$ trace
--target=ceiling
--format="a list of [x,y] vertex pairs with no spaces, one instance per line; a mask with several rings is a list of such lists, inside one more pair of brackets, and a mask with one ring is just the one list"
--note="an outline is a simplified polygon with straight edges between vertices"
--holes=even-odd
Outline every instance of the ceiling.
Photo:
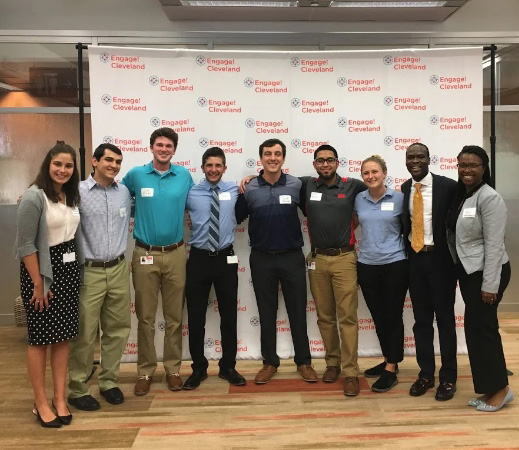
[[[298,0],[297,6],[289,7],[247,6],[183,6],[183,0],[160,0],[164,11],[170,21],[225,21],[229,22],[240,21],[291,21],[324,22],[360,22],[364,21],[381,22],[395,22],[424,21],[443,22],[465,4],[468,0],[450,0],[443,2],[428,2],[429,3],[444,3],[444,6],[424,7],[411,6],[385,7],[331,7],[329,3],[348,3],[353,0],[336,0],[332,2],[328,0]],[[402,3],[428,3],[427,0],[416,0]],[[397,3],[390,0],[383,0],[376,3]],[[217,3],[237,2],[233,0],[222,0]],[[263,0],[261,3],[271,3],[277,0]],[[366,0],[361,0],[354,3],[373,3]],[[260,3],[256,2],[251,0],[250,3]]]

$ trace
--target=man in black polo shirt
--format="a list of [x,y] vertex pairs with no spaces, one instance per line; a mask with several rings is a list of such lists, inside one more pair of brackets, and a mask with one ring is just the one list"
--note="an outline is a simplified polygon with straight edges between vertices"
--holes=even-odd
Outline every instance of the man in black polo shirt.
[[303,379],[308,382],[316,382],[318,378],[312,366],[307,333],[306,316],[307,292],[304,256],[301,249],[303,241],[297,208],[301,203],[301,181],[295,177],[281,173],[286,154],[286,145],[278,139],[269,139],[260,145],[259,152],[263,168],[259,176],[250,182],[245,193],[246,204],[239,211],[237,203],[237,217],[239,223],[249,215],[249,234],[251,247],[250,266],[261,326],[261,349],[264,365],[254,379],[257,384],[267,384],[277,371],[280,361],[276,351],[276,326],[278,303],[278,286],[280,282],[290,323],[292,337],[295,353],[294,360]]
[[322,145],[315,150],[313,166],[320,177],[302,177],[304,200],[312,249],[306,258],[311,291],[316,304],[318,324],[326,352],[325,358],[327,366],[323,378],[324,382],[335,382],[343,369],[345,377],[344,392],[345,396],[355,396],[359,394],[358,368],[357,281],[356,254],[354,250],[355,238],[352,217],[355,198],[358,193],[365,190],[366,186],[360,180],[349,178],[341,178],[336,172],[338,165],[338,153],[331,145]]

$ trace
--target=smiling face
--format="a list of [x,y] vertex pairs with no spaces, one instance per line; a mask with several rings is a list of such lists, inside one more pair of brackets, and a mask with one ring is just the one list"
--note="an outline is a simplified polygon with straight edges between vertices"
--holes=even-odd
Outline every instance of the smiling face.
[[408,147],[406,154],[406,165],[408,170],[412,177],[416,181],[420,181],[427,175],[429,171],[428,167],[430,163],[430,159],[427,150],[421,145],[412,145]]
[[336,173],[338,166],[338,161],[335,156],[334,152],[330,150],[320,150],[317,154],[315,159],[313,165],[316,171],[321,178],[326,181],[327,180],[335,179]]
[[61,192],[63,185],[67,183],[70,179],[73,174],[75,166],[75,163],[72,157],[69,153],[58,153],[51,159],[49,167],[49,174],[54,186],[55,191]]
[[281,145],[276,144],[272,147],[263,147],[262,155],[260,159],[265,172],[272,174],[280,173],[285,160],[283,155],[283,151]]
[[386,176],[386,172],[383,171],[381,166],[376,162],[372,161],[368,161],[363,164],[361,171],[361,175],[364,182],[368,188],[373,190],[382,187],[384,183]]
[[212,184],[217,184],[220,180],[225,172],[227,168],[224,164],[222,158],[217,156],[212,156],[207,158],[205,162],[201,167],[204,174],[208,182]]
[[156,138],[153,144],[150,148],[150,150],[153,155],[153,167],[158,170],[168,170],[169,168],[170,162],[176,150],[174,143],[171,139],[161,136]]
[[95,170],[93,178],[102,185],[108,185],[112,183],[120,170],[123,157],[120,155],[106,148],[103,155],[98,162],[96,158],[92,158],[92,165]]
[[483,174],[487,168],[480,157],[471,153],[462,153],[458,158],[458,174],[461,181],[466,187],[467,191],[480,184],[483,180]]

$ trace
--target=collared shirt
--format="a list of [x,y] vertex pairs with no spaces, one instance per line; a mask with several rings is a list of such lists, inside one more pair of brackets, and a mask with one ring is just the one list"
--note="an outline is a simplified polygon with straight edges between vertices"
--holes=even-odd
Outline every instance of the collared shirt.
[[[424,211],[424,245],[434,245],[432,217],[432,210],[433,182],[431,173],[430,172],[418,183],[421,183],[421,191],[423,199]],[[411,219],[412,221],[413,205],[413,199],[415,191],[415,186],[416,182],[413,178],[412,181],[409,202],[409,210]],[[412,235],[412,229],[409,235],[409,240],[411,243]]]
[[401,216],[403,211],[404,195],[400,192],[387,188],[386,192],[378,201],[374,201],[368,190],[358,194],[355,200],[355,212],[358,216],[362,231],[358,256],[358,261],[365,264],[378,265],[387,264],[406,259],[402,230]]
[[297,210],[300,205],[300,196],[301,182],[298,178],[282,173],[278,181],[271,185],[262,177],[263,169],[259,176],[250,182],[244,195],[245,202],[237,204],[237,215],[239,223],[249,215],[249,234],[251,247],[262,250],[272,251],[299,250],[303,245],[301,226]]
[[87,180],[80,182],[79,188],[81,199],[79,207],[81,220],[85,258],[90,260],[107,261],[115,259],[126,251],[128,236],[130,216],[132,201],[130,193],[126,186],[114,182],[106,188],[98,184],[91,175]]
[[308,227],[312,248],[320,248],[324,249],[348,247],[355,245],[355,237],[352,225],[352,216],[355,199],[358,193],[367,189],[364,183],[357,179],[351,178],[343,178],[336,174],[336,182],[330,187],[319,178],[311,177],[302,177],[305,196],[305,206],[308,219]]
[[153,163],[151,162],[146,165],[132,168],[123,178],[122,183],[127,186],[135,201],[135,214],[134,239],[149,245],[164,246],[179,242],[183,237],[183,227],[184,213],[187,195],[194,183],[188,170],[184,167],[171,164],[170,169],[162,175],[153,168]]
[[[211,207],[212,191],[212,184],[205,179],[200,184],[193,186],[189,192],[187,200],[187,208],[190,214],[192,225],[192,237],[189,243],[197,248],[201,249],[210,250],[208,243],[209,233],[209,224]],[[235,206],[239,194],[239,190],[235,183],[220,180],[217,184],[219,191],[219,241],[218,250],[224,249],[234,242],[234,235],[236,227]]]

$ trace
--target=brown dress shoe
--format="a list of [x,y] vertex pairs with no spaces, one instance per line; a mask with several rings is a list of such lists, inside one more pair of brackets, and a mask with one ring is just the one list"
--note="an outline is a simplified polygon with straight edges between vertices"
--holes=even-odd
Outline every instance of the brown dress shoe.
[[143,396],[149,393],[151,384],[152,382],[152,378],[146,375],[144,376],[140,376],[135,386],[134,390],[134,394],[137,396]]
[[336,366],[327,366],[322,378],[322,381],[328,383],[332,383],[336,382],[338,378],[341,371],[341,368]]
[[360,393],[359,381],[358,377],[347,377],[345,378],[344,389],[344,395],[347,396],[356,396]]
[[260,369],[255,378],[255,383],[258,384],[265,384],[269,382],[274,374],[277,372],[277,367],[272,365],[266,364]]
[[166,376],[168,387],[169,390],[173,391],[177,391],[182,390],[183,386],[183,382],[181,378],[180,377],[179,373],[175,373],[173,374],[167,374]]
[[302,377],[304,381],[309,382],[317,382],[318,378],[317,374],[311,365],[307,364],[303,365],[300,365],[296,367],[298,372]]

